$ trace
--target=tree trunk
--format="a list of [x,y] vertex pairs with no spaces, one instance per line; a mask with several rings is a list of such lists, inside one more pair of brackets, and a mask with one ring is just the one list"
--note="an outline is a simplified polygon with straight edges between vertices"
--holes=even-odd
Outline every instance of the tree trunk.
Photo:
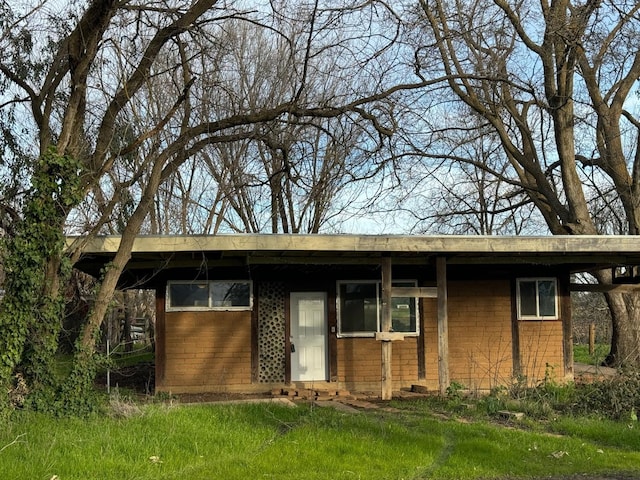
[[[636,366],[640,364],[640,294],[605,293],[605,298],[611,313],[612,323],[612,335],[610,352],[604,360],[604,364],[611,367]],[[601,284],[611,284],[612,280],[611,270],[605,270],[597,272],[596,277]]]

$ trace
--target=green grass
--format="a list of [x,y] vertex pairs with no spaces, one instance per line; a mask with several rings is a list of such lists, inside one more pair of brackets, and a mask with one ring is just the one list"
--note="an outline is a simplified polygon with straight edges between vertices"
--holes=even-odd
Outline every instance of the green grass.
[[[143,343],[135,343],[131,352],[125,352],[123,345],[111,351],[109,357],[112,363],[111,367],[115,369],[136,365],[142,363],[153,363],[155,360],[155,355],[150,346]],[[73,365],[73,354],[58,354],[56,357],[54,374],[62,378],[66,377],[71,372]]]
[[155,355],[150,346],[142,343],[135,343],[131,352],[126,352],[123,347],[117,349],[111,352],[110,357],[113,362],[114,368],[121,368],[136,365],[142,363],[153,363],[155,360]]
[[600,365],[609,352],[610,346],[606,344],[596,344],[593,355],[589,353],[589,346],[585,344],[574,344],[574,361],[580,363],[591,365]]
[[62,480],[94,478],[107,479],[236,479],[271,478],[296,479],[453,479],[528,478],[589,472],[640,471],[640,429],[625,423],[564,419],[539,423],[536,429],[507,428],[485,418],[463,423],[455,418],[444,419],[434,416],[431,402],[394,402],[400,412],[372,411],[348,413],[306,404],[293,408],[272,404],[175,406],[156,404],[143,406],[140,414],[128,418],[96,417],[88,419],[56,419],[31,412],[19,412],[0,432],[0,479],[49,479],[56,475]]

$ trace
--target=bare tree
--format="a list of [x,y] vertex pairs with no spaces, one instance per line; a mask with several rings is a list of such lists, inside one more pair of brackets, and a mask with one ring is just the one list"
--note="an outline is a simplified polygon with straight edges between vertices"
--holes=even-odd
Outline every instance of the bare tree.
[[[509,181],[523,189],[553,234],[598,234],[603,233],[602,211],[616,220],[626,234],[638,234],[640,229],[640,153],[637,142],[624,144],[629,135],[637,139],[640,122],[625,106],[640,76],[640,52],[637,48],[640,31],[639,4],[635,2],[572,2],[568,0],[542,1],[538,4],[497,0],[456,1],[420,0],[421,15],[429,43],[416,50],[416,68],[427,74],[446,75],[448,89],[490,127],[500,140],[511,175]],[[612,365],[640,363],[640,302],[637,295],[608,294],[607,299],[613,318],[612,348],[607,362]],[[462,160],[499,177],[505,170],[489,169],[471,157]],[[603,270],[596,275],[602,283],[611,283],[611,272]],[[598,197],[601,192],[612,203],[590,203],[590,199]],[[432,63],[435,57],[441,64],[441,68]],[[613,213],[617,204],[623,211]]]
[[[366,181],[379,172],[383,163],[372,148],[379,148],[380,140],[370,137],[376,134],[375,126],[364,124],[358,115],[339,118],[299,118],[289,115],[255,127],[252,138],[210,145],[191,161],[188,168],[179,170],[159,192],[165,200],[157,203],[172,211],[166,215],[159,210],[154,218],[183,218],[182,225],[174,225],[174,231],[187,232],[189,227],[201,232],[224,231],[253,232],[318,233],[323,226],[337,227],[346,200],[338,202],[338,195],[353,196],[358,190],[357,183]],[[217,60],[227,67],[216,80],[239,86],[236,91],[209,92],[208,103],[199,105],[200,109],[226,107],[230,112],[244,104],[251,110],[260,109],[265,102],[285,102],[295,89],[296,71],[290,48],[304,39],[305,23],[299,22],[286,26],[287,37],[272,31],[256,30],[249,24],[233,20],[227,31],[227,51]],[[358,80],[348,83],[337,77],[327,77],[326,73],[311,69],[306,73],[309,87],[303,92],[296,92],[302,102],[319,102],[346,95],[345,85],[352,89]],[[339,70],[338,57],[321,61],[324,70],[331,72]]]
[[[466,112],[466,128],[460,131],[447,128],[442,129],[433,124],[428,129],[440,136],[437,149],[431,152],[416,144],[411,145],[415,156],[412,176],[405,175],[397,190],[404,192],[398,203],[408,212],[406,216],[413,225],[412,231],[433,233],[486,235],[521,234],[533,231],[539,231],[541,219],[537,218],[533,204],[519,183],[512,180],[515,173],[504,155],[501,144],[491,130],[479,122],[474,122],[474,116]],[[442,148],[450,152],[446,161],[442,162]]]
[[[380,143],[393,131],[384,124],[390,118],[374,108],[388,97],[428,82],[402,83],[392,69],[394,56],[387,53],[394,43],[396,28],[380,28],[379,22],[398,19],[384,2],[365,2],[356,6],[302,1],[291,13],[272,1],[269,7],[246,8],[231,1],[197,0],[190,2],[121,2],[96,0],[83,4],[70,3],[54,14],[47,9],[61,6],[44,3],[31,10],[17,11],[20,6],[2,9],[2,49],[7,53],[0,62],[0,81],[7,85],[1,106],[7,112],[11,107],[25,119],[25,143],[33,144],[29,177],[33,187],[25,199],[21,236],[8,246],[8,258],[14,262],[6,283],[13,295],[6,295],[0,310],[1,344],[0,383],[5,384],[20,361],[29,367],[31,380],[46,382],[60,322],[58,299],[64,273],[81,255],[86,241],[93,235],[110,229],[109,223],[120,218],[121,246],[103,277],[91,313],[81,335],[71,381],[90,385],[95,339],[103,321],[119,277],[130,256],[133,239],[144,228],[161,186],[169,180],[190,190],[181,168],[212,146],[258,139],[255,134],[272,122],[302,124],[314,119],[328,119],[348,116],[371,127]],[[258,30],[269,30],[289,47],[285,58],[293,73],[278,97],[259,95],[260,89],[253,90],[253,99],[234,82],[225,62],[227,39],[237,22],[246,22]],[[69,222],[82,223],[87,235],[65,251],[63,234]],[[322,89],[326,78],[366,79],[347,84],[339,91]],[[283,25],[296,22],[304,26],[295,37]],[[47,42],[32,37],[32,31],[49,31]],[[93,211],[82,216],[77,213],[80,206],[89,206]],[[69,386],[64,392],[80,391]],[[31,243],[19,240],[29,235]]]

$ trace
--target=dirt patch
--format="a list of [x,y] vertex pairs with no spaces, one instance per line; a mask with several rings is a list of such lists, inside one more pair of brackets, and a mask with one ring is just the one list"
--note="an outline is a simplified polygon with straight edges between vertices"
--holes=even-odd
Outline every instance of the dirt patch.
[[587,383],[595,381],[601,381],[617,376],[619,372],[614,368],[576,363],[574,363],[574,378],[577,383]]
[[259,400],[272,398],[272,395],[268,392],[246,394],[218,392],[220,393],[205,393],[183,394],[177,394],[172,396],[180,403],[190,404],[191,403],[207,403],[231,401],[242,401]]

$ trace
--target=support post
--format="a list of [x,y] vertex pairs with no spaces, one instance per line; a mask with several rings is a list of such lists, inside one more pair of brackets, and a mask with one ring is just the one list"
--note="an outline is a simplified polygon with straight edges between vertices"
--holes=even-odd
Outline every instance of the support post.
[[573,380],[574,376],[573,331],[573,327],[570,292],[569,285],[570,281],[568,275],[560,277],[559,285],[560,289],[560,312],[562,320],[563,336],[563,352],[564,374],[565,379]]
[[437,257],[436,262],[437,290],[437,314],[438,336],[438,363],[439,385],[439,391],[441,395],[445,395],[450,384],[449,373],[448,323],[448,309],[447,286],[446,257]]
[[[382,257],[382,301],[381,330],[384,334],[392,331],[392,298],[391,294],[392,280],[392,266],[390,257]],[[381,396],[382,400],[390,400],[392,397],[393,386],[392,377],[392,341],[383,339],[381,347],[382,352],[381,363]]]

